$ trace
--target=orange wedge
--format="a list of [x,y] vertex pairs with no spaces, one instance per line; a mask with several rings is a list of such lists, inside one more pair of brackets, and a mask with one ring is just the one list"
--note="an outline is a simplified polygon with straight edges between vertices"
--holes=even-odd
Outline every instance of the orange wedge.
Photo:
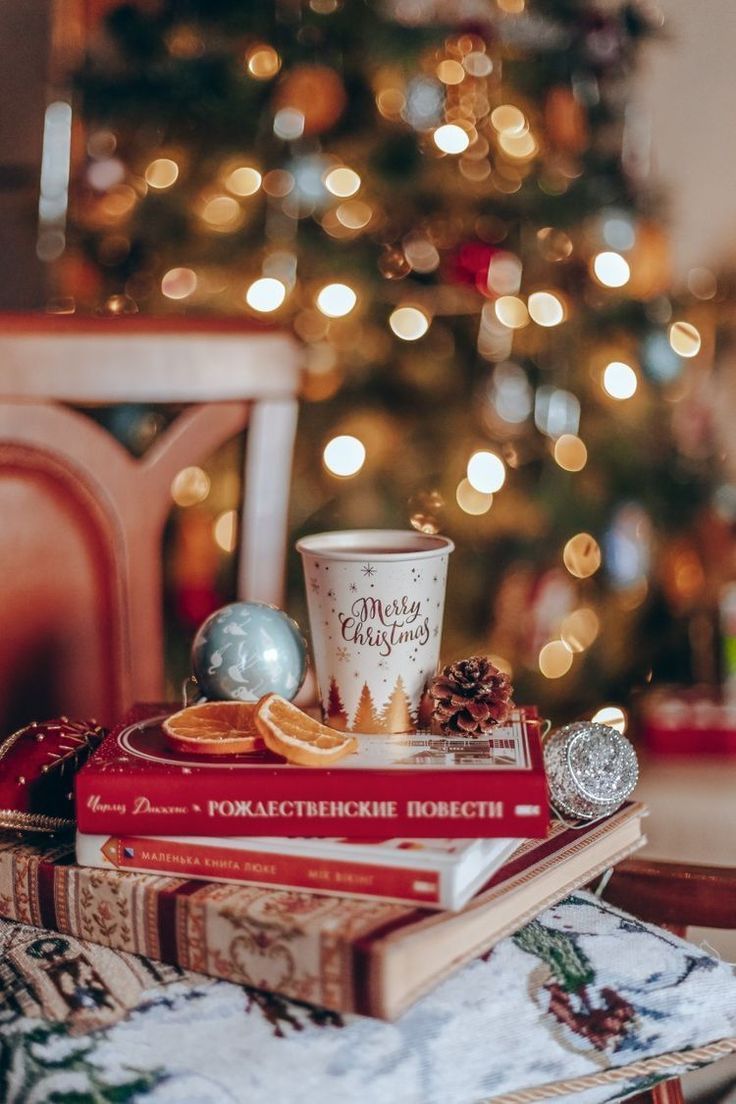
[[263,747],[263,741],[255,725],[256,703],[244,703],[233,701],[218,701],[195,704],[180,711],[167,718],[162,727],[169,747],[180,752],[205,755],[223,755],[247,753]]
[[259,700],[255,716],[255,723],[269,749],[295,764],[313,766],[325,766],[333,764],[358,748],[356,738],[323,725],[283,698],[272,693]]

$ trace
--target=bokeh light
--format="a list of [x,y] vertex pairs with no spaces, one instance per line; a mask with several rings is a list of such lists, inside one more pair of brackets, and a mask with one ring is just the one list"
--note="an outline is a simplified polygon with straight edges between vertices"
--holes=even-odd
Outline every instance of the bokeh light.
[[683,321],[675,321],[669,329],[669,339],[672,349],[680,356],[687,358],[695,357],[699,353],[702,343],[700,333],[694,325]]
[[574,577],[582,579],[592,576],[600,567],[602,558],[599,544],[589,533],[581,532],[572,537],[566,544],[563,551],[563,561],[566,568]]
[[238,166],[229,173],[225,181],[225,185],[229,191],[238,196],[246,197],[255,194],[261,186],[262,180],[261,173],[251,166]]
[[500,490],[506,480],[506,468],[500,457],[491,451],[479,450],[470,457],[467,466],[467,477],[470,484],[475,490],[485,494],[492,494]]
[[223,231],[234,229],[241,222],[242,214],[240,206],[232,196],[222,195],[217,195],[208,199],[202,209],[202,218],[213,229]]
[[324,181],[326,189],[333,195],[342,198],[350,197],[358,191],[361,185],[361,179],[358,173],[347,167],[342,166],[332,169],[326,176]]
[[389,323],[391,329],[398,338],[407,341],[416,341],[426,334],[429,327],[429,320],[426,314],[418,308],[405,305],[394,310],[390,316]]
[[293,141],[301,137],[304,132],[305,122],[304,114],[296,108],[284,107],[276,112],[273,123],[273,129],[276,136],[286,141]]
[[433,138],[436,146],[443,152],[449,154],[459,154],[465,151],[468,147],[470,143],[470,138],[466,131],[461,127],[455,124],[443,124],[434,131]]
[[213,525],[213,536],[217,545],[226,553],[232,553],[236,548],[238,536],[238,519],[237,510],[229,509],[219,514]]
[[356,305],[357,296],[354,290],[347,285],[340,283],[332,283],[323,287],[317,295],[316,302],[318,309],[326,316],[332,318],[342,317],[350,313]]
[[277,310],[284,302],[286,295],[286,288],[282,281],[272,277],[263,277],[254,281],[248,288],[245,295],[246,302],[254,310],[265,313]]
[[556,640],[545,644],[539,652],[538,664],[541,674],[548,679],[554,679],[562,677],[569,672],[573,661],[573,654],[563,640]]
[[276,50],[269,45],[259,44],[251,48],[246,55],[246,63],[249,74],[259,80],[267,80],[273,78],[279,71],[281,67],[281,60]]
[[599,709],[591,718],[592,722],[603,724],[608,726],[623,734],[626,730],[627,724],[627,719],[625,711],[619,706],[611,705],[607,705]]
[[491,114],[491,123],[499,134],[512,135],[520,135],[527,130],[527,122],[524,113],[518,108],[512,105],[504,104],[495,108]]
[[560,637],[573,652],[582,652],[593,644],[600,630],[600,621],[594,610],[588,607],[582,607],[572,611],[563,619],[560,631]]
[[593,271],[598,281],[606,287],[617,288],[624,286],[630,278],[630,267],[625,258],[618,253],[611,251],[605,251],[596,255],[593,261]]
[[528,301],[529,314],[534,322],[543,327],[553,327],[565,320],[565,309],[563,303],[555,294],[545,291],[540,291],[529,294]]
[[173,300],[182,300],[193,294],[197,287],[197,275],[192,269],[184,267],[176,267],[165,273],[161,281],[161,291],[164,296]]
[[462,511],[473,516],[479,516],[489,512],[493,502],[493,494],[477,490],[470,482],[468,478],[464,478],[459,483],[456,489],[456,501]]
[[157,158],[150,162],[145,171],[144,176],[147,184],[151,187],[158,190],[164,190],[172,186],[179,177],[179,166],[175,161],[169,158]]
[[529,312],[523,301],[516,296],[505,295],[498,298],[495,303],[495,311],[498,318],[502,323],[512,329],[522,328],[529,323]]
[[439,63],[436,72],[438,78],[442,83],[450,85],[456,85],[462,82],[466,76],[466,72],[462,64],[455,60],[447,59]]
[[339,435],[328,442],[323,451],[323,461],[325,466],[330,473],[341,478],[348,478],[354,476],[363,466],[366,456],[366,449],[362,442],[353,435]]
[[638,385],[638,378],[634,368],[622,361],[613,361],[608,364],[604,370],[603,377],[603,387],[607,394],[616,400],[625,400],[631,398],[636,392]]
[[566,471],[573,472],[581,471],[585,467],[587,460],[587,449],[583,441],[574,434],[563,434],[555,441],[554,450],[554,458],[557,464]]
[[211,485],[209,476],[202,468],[195,466],[189,466],[179,471],[172,481],[171,488],[171,495],[173,500],[178,506],[187,507],[203,502],[209,494]]

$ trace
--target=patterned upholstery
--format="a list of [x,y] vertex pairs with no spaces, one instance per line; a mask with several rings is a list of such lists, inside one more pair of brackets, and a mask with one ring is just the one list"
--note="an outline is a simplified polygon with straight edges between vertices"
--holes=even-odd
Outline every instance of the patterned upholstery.
[[580,891],[444,982],[395,1023],[331,1013],[21,925],[0,923],[0,1098],[8,1103],[57,1099],[213,1104],[332,1104],[479,1104],[525,1104],[552,1098],[584,1104],[601,1104],[736,1050],[736,980],[732,968],[673,935],[640,922]]

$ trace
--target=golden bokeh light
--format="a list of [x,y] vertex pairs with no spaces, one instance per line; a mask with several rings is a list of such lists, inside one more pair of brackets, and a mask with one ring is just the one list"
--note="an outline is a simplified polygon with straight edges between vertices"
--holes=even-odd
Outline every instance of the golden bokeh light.
[[411,306],[403,306],[395,309],[389,317],[389,325],[394,334],[401,339],[407,341],[414,341],[419,339],[427,333],[430,323],[428,316],[419,308]]
[[179,177],[179,165],[170,158],[157,158],[150,162],[145,170],[144,177],[147,184],[151,187],[158,190],[164,190],[172,186]]
[[173,300],[182,300],[193,294],[197,287],[197,275],[192,269],[184,267],[176,267],[166,272],[161,281],[161,291],[164,296]]
[[272,277],[263,277],[254,281],[248,288],[245,295],[246,302],[254,310],[265,313],[277,310],[284,302],[286,295],[286,287],[282,281]]
[[487,77],[493,70],[493,63],[490,57],[483,51],[475,50],[466,55],[463,60],[463,67],[472,77],[479,78]]
[[354,290],[347,285],[340,283],[333,283],[325,286],[320,290],[316,298],[316,304],[319,310],[326,316],[330,318],[337,318],[345,316],[351,312],[357,303],[357,296]]
[[250,75],[259,80],[265,80],[272,79],[279,71],[281,67],[281,60],[276,50],[269,45],[259,44],[251,48],[246,55],[246,66]]
[[497,0],[497,3],[500,10],[508,14],[520,14],[524,11],[525,5],[525,0]]
[[675,353],[685,358],[695,357],[701,349],[702,341],[698,329],[690,323],[682,321],[675,321],[669,329],[669,338],[670,344]]
[[269,195],[276,198],[282,198],[287,195],[293,190],[295,182],[291,173],[282,169],[276,169],[270,171],[263,176],[262,184],[264,192]]
[[350,230],[360,230],[367,226],[374,214],[370,205],[360,200],[350,200],[339,205],[336,209],[335,214],[338,221],[342,226]]
[[453,123],[448,123],[440,126],[434,131],[433,139],[438,149],[447,154],[459,154],[464,152],[470,144],[469,134],[461,127]]
[[479,516],[489,512],[493,502],[493,495],[479,491],[473,487],[468,479],[464,478],[459,483],[456,489],[456,501],[462,511],[473,516]]
[[436,74],[441,82],[448,85],[456,85],[461,83],[465,78],[466,72],[462,64],[457,61],[448,59],[441,61],[437,67]]
[[608,705],[599,709],[591,718],[592,722],[607,725],[622,734],[626,731],[627,723],[627,718],[626,713],[620,706]]
[[341,166],[333,169],[327,173],[324,180],[325,186],[331,194],[340,198],[347,198],[355,194],[361,186],[361,179],[358,173],[347,167]]
[[562,677],[569,672],[573,662],[573,654],[567,645],[561,640],[556,640],[545,644],[539,652],[538,661],[539,670],[546,679],[554,679]]
[[495,301],[495,312],[497,317],[502,324],[512,329],[520,329],[529,324],[529,312],[523,300],[515,296],[505,294]]
[[475,490],[484,494],[492,494],[500,490],[506,480],[506,468],[501,458],[494,453],[486,450],[479,450],[470,457],[467,466],[467,477],[470,484]]
[[636,372],[630,365],[620,361],[612,361],[605,367],[602,380],[603,388],[610,397],[622,401],[630,398],[636,393],[638,386],[638,377]]
[[528,295],[528,308],[529,314],[533,321],[544,327],[553,327],[563,322],[565,318],[565,307],[557,295],[546,291],[539,291]]
[[191,466],[180,470],[174,478],[171,485],[171,497],[178,506],[187,507],[203,502],[209,494],[211,485],[209,476],[201,467]]
[[237,510],[230,509],[220,513],[213,524],[213,536],[216,543],[223,552],[232,553],[237,546],[238,532],[238,519]]
[[225,181],[225,185],[229,191],[238,196],[245,197],[255,194],[260,189],[262,181],[261,173],[251,166],[238,166],[229,173]]
[[205,203],[201,213],[203,219],[211,228],[222,231],[233,229],[241,220],[242,214],[240,206],[233,197],[224,195],[217,195],[208,199]]
[[595,611],[588,607],[582,607],[572,611],[563,619],[560,631],[560,637],[573,652],[581,652],[591,646],[599,634],[600,627],[599,619]]
[[588,454],[584,442],[576,435],[567,433],[562,435],[555,441],[554,450],[554,458],[557,464],[564,470],[571,472],[579,472],[586,466]]
[[509,104],[504,104],[495,108],[491,114],[491,123],[498,133],[504,135],[520,135],[526,131],[528,127],[525,115],[519,108]]
[[520,134],[511,134],[504,132],[498,138],[500,149],[509,157],[516,160],[522,161],[531,159],[538,151],[538,146],[532,134],[528,131]]
[[601,566],[602,556],[599,544],[590,534],[582,532],[572,537],[566,544],[563,551],[563,561],[566,568],[574,577],[582,579],[592,576]]
[[593,260],[593,272],[599,283],[606,287],[615,288],[623,287],[629,281],[631,273],[629,264],[621,254],[611,251],[604,251],[596,255]]
[[359,439],[351,435],[339,435],[328,442],[323,451],[323,464],[331,474],[341,478],[349,478],[355,475],[362,467],[365,461],[366,451],[365,447]]

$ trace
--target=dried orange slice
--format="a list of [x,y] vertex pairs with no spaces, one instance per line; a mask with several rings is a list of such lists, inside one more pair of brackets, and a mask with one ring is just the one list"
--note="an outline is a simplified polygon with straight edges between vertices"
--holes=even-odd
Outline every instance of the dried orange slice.
[[224,755],[246,753],[263,747],[263,741],[255,725],[256,704],[231,701],[218,701],[197,704],[187,707],[167,718],[162,725],[168,746],[177,751],[194,754],[211,755]]
[[349,753],[357,750],[357,742],[355,738],[321,724],[285,699],[275,694],[269,694],[259,700],[255,716],[255,723],[267,746],[272,751],[283,756],[291,763],[312,766],[325,766],[333,764]]

